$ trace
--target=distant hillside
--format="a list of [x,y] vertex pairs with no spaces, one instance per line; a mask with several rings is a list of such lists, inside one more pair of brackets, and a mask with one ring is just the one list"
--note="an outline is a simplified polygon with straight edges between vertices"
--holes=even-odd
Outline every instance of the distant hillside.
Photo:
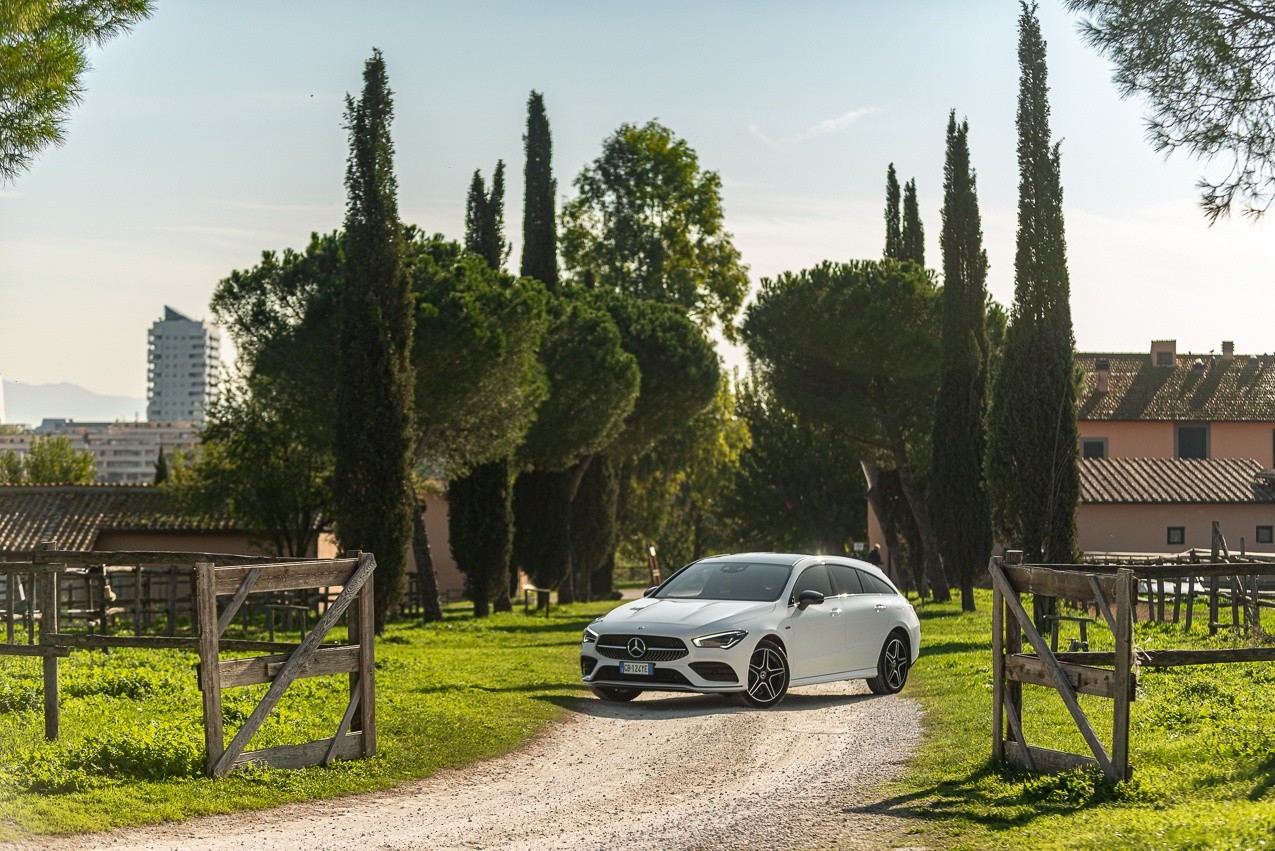
[[44,418],[65,418],[83,421],[145,420],[145,398],[99,395],[79,386],[67,383],[33,385],[5,379],[3,383],[3,422],[37,426]]

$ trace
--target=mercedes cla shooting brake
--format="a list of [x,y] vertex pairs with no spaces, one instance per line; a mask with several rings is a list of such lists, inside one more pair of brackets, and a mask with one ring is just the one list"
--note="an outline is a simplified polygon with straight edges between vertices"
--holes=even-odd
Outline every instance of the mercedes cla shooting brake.
[[777,705],[790,687],[864,677],[873,693],[888,694],[901,690],[919,653],[920,627],[915,610],[876,566],[848,558],[789,554],[755,553],[709,557],[685,566],[639,600],[622,605],[585,628],[580,652],[583,681],[602,699],[627,702],[647,690],[737,693],[746,704],[762,708]]

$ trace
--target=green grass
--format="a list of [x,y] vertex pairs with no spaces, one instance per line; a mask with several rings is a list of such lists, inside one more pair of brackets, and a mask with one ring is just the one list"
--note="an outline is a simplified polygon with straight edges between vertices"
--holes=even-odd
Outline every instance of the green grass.
[[[36,834],[98,830],[385,788],[450,767],[507,752],[561,713],[568,701],[583,694],[578,675],[578,645],[582,627],[615,603],[553,607],[550,618],[517,610],[478,621],[453,608],[441,624],[392,624],[377,645],[377,757],[294,771],[248,768],[216,782],[202,777],[203,743],[200,696],[194,673],[195,654],[175,651],[116,650],[108,653],[77,651],[62,663],[61,738],[57,743],[44,742],[39,660],[0,656],[0,841]],[[306,679],[293,684],[249,748],[331,737],[349,699],[347,679],[343,676]],[[223,704],[228,738],[243,723],[268,686],[227,690]]]
[[[906,693],[921,699],[926,709],[925,738],[904,779],[887,790],[887,811],[911,821],[911,843],[954,848],[1098,848],[1275,849],[1275,663],[1254,663],[1142,670],[1131,717],[1132,781],[1111,785],[1095,771],[1078,770],[1046,778],[991,764],[991,713],[990,592],[979,594],[976,613],[962,614],[957,603],[922,606],[923,656],[913,673]],[[1089,752],[1060,698],[1052,690],[1024,686],[1024,727],[1028,743],[1083,754]],[[1138,624],[1134,641],[1141,648],[1229,646],[1229,638],[1210,639],[1198,625],[1190,635],[1176,625]],[[1081,703],[1105,745],[1110,746],[1112,701],[1081,695]],[[1091,649],[1110,649],[1110,633],[1100,628],[1091,630]]]

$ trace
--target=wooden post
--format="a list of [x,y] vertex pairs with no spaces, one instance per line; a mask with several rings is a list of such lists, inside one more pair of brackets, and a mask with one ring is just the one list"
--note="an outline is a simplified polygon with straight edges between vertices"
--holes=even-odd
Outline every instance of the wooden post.
[[178,567],[170,564],[167,575],[166,600],[166,634],[174,637],[176,629],[177,603],[177,591],[176,584]]
[[[374,756],[376,751],[375,701],[374,611],[373,574],[368,577],[356,605],[359,610],[359,641],[360,645],[359,704],[357,711],[360,718],[363,737],[363,756]],[[372,554],[364,554],[360,560],[373,558]]]
[[200,563],[195,565],[193,580],[198,632],[200,667],[200,684],[202,696],[206,751],[205,758],[205,774],[211,777],[225,747],[223,727],[219,657],[218,647],[219,641],[215,575],[215,565],[211,563]]
[[[43,692],[45,727],[45,738],[51,741],[58,739],[60,732],[59,701],[59,656],[47,654],[42,658],[43,674]],[[60,586],[58,573],[49,573],[44,578],[44,587],[40,595],[42,605],[40,635],[40,643],[44,646],[48,637],[55,634],[59,631],[58,609],[60,597]],[[53,542],[42,542],[37,544],[36,551],[47,551],[55,548]]]
[[1134,579],[1132,570],[1122,569],[1117,574],[1115,649],[1115,687],[1113,723],[1112,765],[1118,779],[1126,779],[1130,776],[1129,765],[1129,737],[1130,703],[1136,683],[1133,666],[1132,623],[1130,600]]
[[[1217,576],[1213,574],[1210,578],[1209,595],[1209,632],[1210,636],[1216,635],[1218,626],[1219,608],[1219,581]],[[1211,548],[1211,564],[1217,564],[1219,556],[1219,540],[1220,534],[1218,521],[1212,521]]]
[[1231,589],[1230,593],[1231,609],[1231,615],[1232,619],[1231,624],[1233,633],[1238,634],[1242,628],[1241,619],[1241,612],[1240,601],[1241,589],[1238,575],[1231,576]]
[[1174,579],[1175,589],[1173,611],[1173,623],[1176,624],[1180,622],[1181,607],[1182,599],[1182,579],[1179,577]]
[[1005,759],[1004,736],[1004,705],[1005,687],[1004,664],[1004,605],[999,587],[994,586],[992,604],[992,651],[993,673],[993,729],[992,758],[1000,763]]

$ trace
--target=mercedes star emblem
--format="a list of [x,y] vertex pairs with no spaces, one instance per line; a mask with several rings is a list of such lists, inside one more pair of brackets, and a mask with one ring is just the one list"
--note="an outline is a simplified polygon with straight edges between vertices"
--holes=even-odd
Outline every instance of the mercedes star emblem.
[[641,658],[645,655],[647,647],[643,639],[635,636],[627,642],[627,651],[632,658]]

